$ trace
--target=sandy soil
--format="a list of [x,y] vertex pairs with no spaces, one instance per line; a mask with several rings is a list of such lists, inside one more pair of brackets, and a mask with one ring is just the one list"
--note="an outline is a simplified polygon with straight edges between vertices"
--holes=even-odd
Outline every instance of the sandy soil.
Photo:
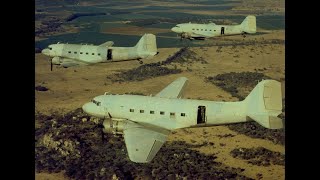
[[35,175],[35,179],[38,180],[62,180],[71,179],[67,177],[62,173],[64,172],[59,172],[61,173],[50,173],[52,174],[46,173],[36,173]]
[[[226,46],[222,47],[221,52],[217,52],[218,46],[198,47],[191,48],[192,51],[196,52],[198,57],[203,57],[209,64],[203,64],[196,62],[189,65],[177,66],[185,71],[179,74],[164,76],[137,82],[113,83],[105,77],[121,70],[131,69],[141,65],[136,61],[128,61],[122,62],[104,63],[88,66],[65,68],[54,67],[52,73],[50,70],[49,58],[41,54],[35,54],[35,85],[41,85],[50,89],[44,92],[35,91],[35,100],[36,110],[44,113],[48,113],[57,111],[61,112],[65,112],[79,108],[95,96],[108,92],[119,94],[129,92],[138,92],[146,94],[155,94],[162,90],[164,87],[177,78],[183,76],[189,78],[189,84],[185,93],[185,98],[199,98],[219,101],[223,100],[228,101],[235,101],[238,99],[212,84],[204,82],[204,77],[230,72],[254,71],[257,69],[268,68],[262,72],[275,79],[280,80],[284,79],[285,63],[285,48],[284,44],[270,44],[258,45]],[[176,133],[169,136],[169,141],[179,140],[183,140],[190,143],[192,139],[200,143],[206,141],[215,143],[213,147],[206,146],[196,149],[206,154],[214,154],[218,157],[217,160],[231,167],[240,167],[245,169],[242,175],[257,179],[257,174],[261,172],[263,179],[284,179],[284,166],[272,165],[268,167],[252,165],[242,160],[234,158],[230,155],[230,151],[236,148],[243,147],[248,148],[261,146],[274,151],[284,153],[284,146],[274,144],[270,141],[259,139],[254,139],[244,135],[239,134],[230,130],[225,126],[216,126],[214,127],[194,128],[186,130],[177,130]],[[243,41],[255,40],[260,41],[275,39],[284,39],[284,31],[272,31],[268,34],[249,36]],[[146,63],[162,61],[180,49],[178,48],[161,48],[158,55],[152,59],[143,61]],[[51,174],[41,173],[36,175],[36,179],[65,179],[61,174]],[[209,39],[207,43],[226,40],[240,40],[244,37],[238,36]],[[231,134],[235,135],[234,137],[220,138],[217,136],[226,134]],[[203,137],[203,131],[208,131],[207,135]],[[186,71],[187,67],[193,71]],[[226,144],[221,147],[220,143]]]
[[249,0],[243,0],[240,2],[242,3],[232,9],[234,10],[247,11],[257,11],[266,12],[271,13],[269,12],[278,13],[284,13],[285,11],[285,0],[267,0],[263,1]]

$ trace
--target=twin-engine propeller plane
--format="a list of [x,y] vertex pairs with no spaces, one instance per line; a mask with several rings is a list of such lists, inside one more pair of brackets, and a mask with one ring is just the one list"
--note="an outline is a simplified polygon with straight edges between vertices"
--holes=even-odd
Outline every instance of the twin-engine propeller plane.
[[46,49],[42,50],[42,53],[48,56],[52,57],[51,62],[51,71],[52,69],[52,64],[61,66],[66,68],[68,67],[80,65],[86,65],[104,62],[117,61],[131,60],[138,59],[142,65],[142,61],[140,59],[150,58],[157,54],[156,36],[152,34],[144,34],[141,38],[137,44],[133,47],[113,47],[114,42],[109,41],[100,45],[93,45],[71,44],[61,44],[63,43],[53,44],[49,45]]
[[257,122],[262,126],[269,129],[276,129],[283,128],[283,121],[278,116],[282,111],[282,106],[281,83],[274,80],[264,80],[258,83],[248,96],[243,101],[235,102],[217,102],[213,101],[184,99],[182,98],[184,90],[188,81],[186,77],[180,77],[154,96],[126,95],[113,95],[105,93],[92,99],[92,101],[83,105],[82,109],[90,115],[102,118],[106,118],[103,123],[105,133],[122,134],[124,138],[129,158],[131,161],[139,163],[147,163],[151,161],[165,142],[170,131],[182,128],[209,126],[224,124],[247,122],[253,120]]
[[248,15],[243,21],[240,25],[217,25],[214,23],[204,24],[188,23],[178,24],[170,30],[174,32],[178,33],[182,40],[182,38],[193,40],[193,39],[200,40],[204,40],[205,38],[209,38],[218,36],[231,35],[236,35],[241,34],[243,35],[248,34],[252,34],[256,33],[256,17],[251,15]]

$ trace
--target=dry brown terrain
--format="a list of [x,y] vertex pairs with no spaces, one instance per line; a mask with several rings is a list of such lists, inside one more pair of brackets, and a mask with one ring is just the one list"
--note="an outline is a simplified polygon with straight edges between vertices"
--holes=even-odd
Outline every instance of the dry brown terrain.
[[[183,73],[154,78],[136,82],[114,83],[107,79],[107,75],[113,74],[121,70],[131,69],[140,66],[139,61],[132,61],[105,63],[88,66],[65,68],[54,67],[52,73],[50,70],[49,58],[41,54],[36,54],[35,63],[35,85],[41,85],[46,87],[50,90],[44,92],[38,91],[35,92],[35,102],[37,111],[48,114],[55,111],[66,112],[78,108],[96,96],[108,92],[119,94],[129,92],[138,92],[149,95],[157,93],[176,78],[183,76],[189,78],[189,84],[185,93],[185,98],[198,98],[219,101],[237,101],[237,99],[213,84],[205,82],[205,77],[212,76],[223,73],[249,71],[253,72],[257,69],[267,68],[261,72],[274,79],[282,81],[285,76],[285,48],[284,44],[258,44],[254,45],[224,46],[217,52],[218,46],[198,47],[189,48],[196,53],[198,57],[203,57],[209,64],[202,64],[199,62],[195,62],[189,65],[177,66],[183,70]],[[236,148],[264,147],[273,151],[284,153],[285,147],[267,140],[259,139],[254,139],[230,130],[225,126],[217,126],[213,127],[194,128],[186,130],[178,130],[173,134],[169,136],[169,141],[183,140],[189,143],[194,140],[201,144],[203,141],[214,142],[214,147],[208,146],[204,146],[196,149],[206,154],[214,154],[218,157],[217,161],[221,162],[228,166],[244,168],[243,175],[256,179],[258,173],[262,173],[262,179],[284,179],[284,166],[274,165],[266,167],[249,164],[243,160],[234,158],[230,155],[230,151]],[[284,31],[272,31],[268,34],[250,36],[246,37],[244,41],[254,40],[260,42],[273,39],[284,39]],[[145,60],[144,63],[158,62],[164,60],[169,56],[175,53],[180,48],[161,48],[158,55],[150,60]],[[36,173],[36,179],[62,179],[66,178],[60,173],[56,174]],[[227,40],[240,40],[244,37],[238,36],[208,39],[212,42]],[[236,136],[233,137],[219,138],[218,135],[232,134]],[[205,138],[203,135],[203,131],[209,132]],[[187,72],[187,68],[193,70]],[[220,146],[221,142],[226,146]]]
[[269,12],[279,12],[284,13],[285,11],[285,0],[266,0],[262,1],[252,0],[242,0],[240,5],[237,6],[233,8],[233,10],[242,11],[252,11]]

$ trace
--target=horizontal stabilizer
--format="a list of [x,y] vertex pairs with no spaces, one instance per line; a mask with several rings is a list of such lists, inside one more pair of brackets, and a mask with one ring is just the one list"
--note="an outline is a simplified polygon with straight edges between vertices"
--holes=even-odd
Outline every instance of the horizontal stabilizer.
[[284,123],[282,119],[278,117],[265,115],[249,115],[250,118],[254,120],[261,125],[266,128],[271,129],[280,129],[284,127]]

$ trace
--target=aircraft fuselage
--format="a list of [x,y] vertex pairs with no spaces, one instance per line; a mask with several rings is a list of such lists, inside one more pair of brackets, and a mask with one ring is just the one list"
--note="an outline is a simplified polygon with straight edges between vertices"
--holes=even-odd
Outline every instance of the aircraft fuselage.
[[[67,44],[55,44],[57,45],[53,46],[51,51],[50,56],[55,57],[70,59],[76,59],[82,62],[90,64],[91,63],[95,63],[113,61],[144,58],[135,49],[134,47],[105,47],[90,45]],[[55,64],[60,64],[60,62],[56,62],[53,60],[54,65]]]
[[[179,27],[180,25],[180,29],[174,27],[173,29],[172,27],[172,31],[179,33],[186,33],[192,37],[212,37],[224,35],[230,35],[243,34],[244,32],[245,31],[241,30],[240,25],[233,25],[235,26],[229,25],[220,25],[202,24],[198,24],[187,23],[183,24],[178,24]],[[199,34],[204,34],[201,36],[199,36]]]
[[113,47],[113,42],[109,41],[103,44],[97,45],[67,44],[58,43],[49,45],[46,49],[42,50],[42,53],[48,56],[52,57],[52,64],[61,65],[64,67],[68,67],[78,65],[82,65],[93,64],[102,62],[115,61],[130,60],[147,58],[152,57],[157,54],[156,36],[152,34],[144,34],[140,39],[136,45],[132,47]]
[[246,110],[242,101],[238,102],[219,102],[202,100],[180,99],[172,99],[148,96],[128,95],[102,95],[94,98],[94,102],[89,102],[83,106],[84,111],[94,116],[104,118],[108,118],[110,116],[115,119],[124,119],[136,122],[149,124],[171,130],[182,128],[205,125],[207,126],[221,124],[243,122],[247,121],[246,118]]
[[196,39],[201,39],[219,36],[230,35],[244,34],[247,33],[251,34],[256,33],[256,17],[251,15],[249,15],[243,20],[241,24],[237,25],[217,25],[214,23],[204,24],[190,23],[192,22],[186,23],[178,24],[170,30],[179,34],[180,34],[181,38]]

